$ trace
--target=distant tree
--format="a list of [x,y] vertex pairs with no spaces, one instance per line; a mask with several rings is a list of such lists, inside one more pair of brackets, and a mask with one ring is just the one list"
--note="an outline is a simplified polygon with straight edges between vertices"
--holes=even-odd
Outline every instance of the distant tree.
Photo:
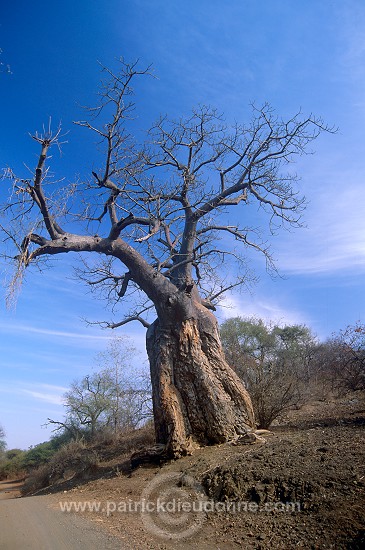
[[50,439],[52,449],[56,452],[64,446],[78,438],[79,432],[77,427],[73,430],[68,426],[66,429],[60,422],[59,427],[56,431],[58,433],[53,433]]
[[38,467],[42,464],[46,462],[55,454],[56,450],[53,445],[52,441],[47,441],[36,445],[32,447],[27,451],[25,453],[22,459],[22,463],[23,467],[27,470]]
[[300,325],[295,325],[282,327],[267,323],[260,319],[239,317],[226,320],[221,327],[221,334],[223,346],[228,360],[245,383],[252,398],[255,414],[260,428],[267,428],[284,411],[301,403],[303,396],[303,382],[308,376],[310,358],[316,345],[314,338],[307,327]]
[[6,457],[8,460],[12,460],[21,456],[23,456],[24,452],[22,449],[14,448],[6,451]]
[[5,452],[3,459],[0,464],[0,479],[9,478],[14,478],[22,474],[24,471],[23,459],[26,453],[27,452],[20,449],[10,449]]
[[94,437],[99,430],[109,429],[116,435],[124,430],[137,427],[141,421],[151,417],[150,403],[151,399],[151,391],[148,381],[142,372],[130,372],[130,360],[132,355],[136,355],[136,350],[126,343],[126,338],[117,337],[111,340],[106,351],[98,354],[97,358],[98,370],[93,373],[73,382],[69,391],[64,394],[64,404],[66,411],[66,416],[63,422],[48,419],[48,423],[55,425],[57,430],[64,432],[64,436],[67,440],[67,435],[73,438],[84,436]]
[[5,433],[5,432],[2,426],[0,424],[0,459],[2,455],[3,455],[6,448]]
[[110,379],[110,390],[108,410],[106,412],[106,424],[111,426],[115,434],[129,428],[134,428],[138,426],[141,421],[151,417],[151,394],[150,381],[142,370],[131,372],[130,361],[137,353],[134,347],[128,345],[125,338],[116,337],[110,341],[107,351],[101,353],[97,356],[97,360],[102,376],[106,378]]
[[316,339],[309,328],[304,325],[290,325],[283,327],[277,326],[273,328],[273,332],[277,341],[278,361],[282,363],[283,368],[290,369],[293,373],[297,373],[299,379],[309,383],[312,377],[311,368],[313,357],[317,348],[318,343]]
[[[134,105],[131,99],[133,81],[150,71],[122,62],[118,73],[105,69],[108,80],[102,84],[98,105],[90,109],[88,118],[77,123],[95,135],[103,157],[92,155],[93,174],[65,189],[53,179],[47,163],[50,158],[50,149],[62,143],[61,130],[36,133],[33,138],[40,148],[40,155],[33,176],[16,175],[10,168],[4,172],[13,186],[3,209],[2,231],[7,241],[16,251],[16,274],[11,288],[17,288],[25,268],[51,256],[71,252],[94,254],[102,260],[87,267],[82,277],[94,288],[104,289],[110,302],[135,303],[128,314],[117,323],[107,323],[114,328],[136,320],[148,327],[146,344],[150,361],[156,438],[170,455],[177,456],[188,452],[197,445],[221,443],[255,426],[251,400],[241,381],[225,361],[216,320],[212,312],[215,302],[229,289],[247,283],[251,276],[246,264],[245,253],[249,250],[261,252],[272,267],[272,259],[264,239],[259,236],[257,221],[250,225],[245,214],[251,210],[265,212],[272,234],[282,225],[299,226],[305,202],[296,187],[296,175],[286,170],[296,156],[307,153],[309,144],[328,129],[319,118],[298,114],[284,121],[267,105],[252,108],[252,120],[246,125],[236,123],[230,129],[216,110],[203,106],[195,109],[190,116],[176,121],[161,117],[149,132],[146,143],[139,146],[130,134]],[[146,317],[149,311],[158,318],[151,324]],[[234,221],[229,223],[227,214],[231,209]]]
[[102,373],[94,373],[72,383],[69,391],[64,394],[64,403],[66,411],[66,420],[64,424],[78,430],[79,435],[84,431],[89,433],[92,439],[95,435],[99,426],[103,425],[103,421],[110,408],[110,404],[112,392],[112,381],[110,377],[106,376]]
[[341,392],[361,390],[365,389],[365,325],[359,322],[354,325],[349,325],[344,329],[335,334],[323,344],[318,350],[316,356],[316,366],[321,377],[326,379],[330,383],[332,390]]

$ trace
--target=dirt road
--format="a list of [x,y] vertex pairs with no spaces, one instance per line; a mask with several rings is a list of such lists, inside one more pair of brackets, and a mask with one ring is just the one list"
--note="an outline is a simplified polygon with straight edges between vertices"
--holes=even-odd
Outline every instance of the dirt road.
[[91,550],[99,548],[107,550],[123,550],[120,542],[112,536],[98,530],[94,524],[74,514],[64,513],[57,509],[57,504],[53,498],[45,496],[37,496],[21,498],[11,498],[12,494],[6,493],[11,497],[4,500],[4,491],[0,503],[0,550]]

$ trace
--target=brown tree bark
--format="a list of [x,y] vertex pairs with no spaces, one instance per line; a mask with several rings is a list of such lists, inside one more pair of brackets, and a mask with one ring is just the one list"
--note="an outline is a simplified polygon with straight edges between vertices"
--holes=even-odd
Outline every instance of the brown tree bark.
[[147,350],[150,362],[153,396],[153,404],[157,443],[164,444],[169,455],[176,457],[189,453],[196,447],[201,446],[222,443],[255,428],[254,414],[250,398],[242,382],[226,362],[220,341],[216,318],[202,305],[194,303],[194,316],[182,319],[177,315],[173,315],[164,321],[156,320],[147,332]]

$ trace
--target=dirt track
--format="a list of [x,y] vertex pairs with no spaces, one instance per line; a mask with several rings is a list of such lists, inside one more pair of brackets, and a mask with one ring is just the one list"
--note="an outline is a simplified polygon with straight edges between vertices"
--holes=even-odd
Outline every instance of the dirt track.
[[24,482],[15,480],[16,481],[1,481],[0,484],[0,500],[3,500],[12,498],[16,498],[21,495],[20,491],[23,485],[23,483]]
[[[0,550],[71,550],[76,549],[87,550],[98,548],[109,550],[119,550],[123,548],[120,541],[109,535],[99,532],[96,526],[84,519],[73,514],[66,514],[56,509],[54,501],[45,496],[38,496],[23,498],[12,498],[14,493],[0,492]],[[0,489],[11,489],[5,485],[0,485]]]

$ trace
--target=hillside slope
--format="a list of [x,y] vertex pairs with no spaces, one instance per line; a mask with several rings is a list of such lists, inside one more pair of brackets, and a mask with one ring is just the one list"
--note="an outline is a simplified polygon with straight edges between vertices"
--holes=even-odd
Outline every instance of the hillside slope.
[[[313,403],[290,413],[272,428],[272,434],[253,444],[224,445],[197,450],[194,455],[161,466],[147,465],[132,471],[128,469],[125,457],[114,456],[100,464],[93,480],[74,478],[57,485],[53,496],[54,506],[70,505],[74,514],[77,503],[84,503],[85,511],[76,513],[87,516],[102,528],[138,549],[208,548],[283,549],[293,548],[330,549],[353,549],[365,547],[365,401],[363,393],[357,392],[342,398]],[[156,503],[160,498],[160,509],[141,512],[141,497]],[[185,508],[167,510],[166,502],[185,502]],[[198,501],[209,502],[200,511],[191,504]],[[99,511],[88,511],[89,506],[99,506]]]

